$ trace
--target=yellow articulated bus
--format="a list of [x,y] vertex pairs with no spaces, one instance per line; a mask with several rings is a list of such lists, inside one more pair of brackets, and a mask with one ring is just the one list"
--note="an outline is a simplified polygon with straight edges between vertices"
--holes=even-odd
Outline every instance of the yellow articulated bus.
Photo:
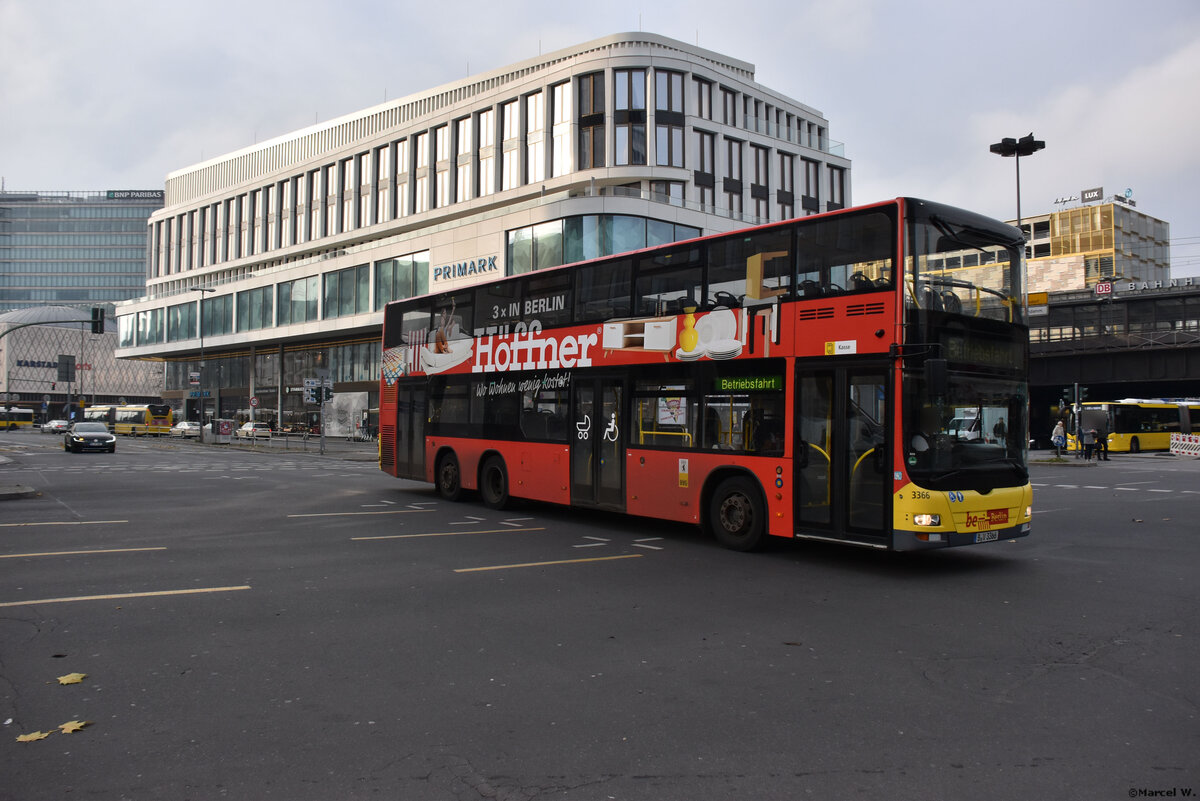
[[[1109,452],[1138,453],[1142,451],[1165,451],[1170,449],[1170,434],[1175,433],[1200,433],[1200,399],[1131,399],[1103,402],[1086,402],[1081,405],[1080,418],[1081,424],[1099,429],[1100,421],[1107,422]],[[1074,431],[1068,438],[1068,447],[1073,450],[1079,448]]]
[[128,405],[116,407],[113,428],[114,433],[135,436],[145,435],[164,436],[169,435],[173,422],[173,413],[169,404],[145,404],[141,405]]
[[21,428],[32,428],[34,417],[32,409],[12,407],[0,407],[0,428],[7,430],[13,430]]
[[83,420],[89,422],[100,422],[105,424],[110,432],[113,432],[115,424],[115,418],[117,406],[105,405],[86,406],[83,410]]

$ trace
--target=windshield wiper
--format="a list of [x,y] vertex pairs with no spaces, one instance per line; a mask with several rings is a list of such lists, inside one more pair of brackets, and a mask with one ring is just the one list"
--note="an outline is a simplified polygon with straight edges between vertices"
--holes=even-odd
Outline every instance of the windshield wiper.
[[931,215],[929,219],[931,224],[947,238],[964,246],[983,252],[988,247],[1000,246],[1004,247],[1017,246],[1022,243],[1018,241],[1007,242],[1002,240],[995,231],[978,228],[965,224],[956,229],[936,215]]

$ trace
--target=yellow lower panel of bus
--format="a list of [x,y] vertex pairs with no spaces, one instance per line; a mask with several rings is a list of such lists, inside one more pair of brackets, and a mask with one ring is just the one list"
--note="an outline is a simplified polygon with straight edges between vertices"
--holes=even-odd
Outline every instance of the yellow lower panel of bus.
[[1023,536],[1029,533],[1032,508],[1032,487],[1028,484],[1020,487],[1000,488],[985,494],[970,490],[956,491],[926,490],[909,483],[894,494],[893,523],[896,548],[967,544]]

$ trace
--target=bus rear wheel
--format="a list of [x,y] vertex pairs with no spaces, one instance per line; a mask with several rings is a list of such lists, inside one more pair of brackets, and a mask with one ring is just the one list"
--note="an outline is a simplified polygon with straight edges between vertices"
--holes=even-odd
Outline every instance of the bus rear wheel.
[[507,474],[503,460],[498,456],[491,456],[485,462],[481,470],[479,488],[484,505],[491,509],[502,510],[507,506],[510,498],[509,494]]
[[1138,437],[1133,437],[1130,441],[1130,452],[1135,454],[1140,452],[1140,443]]
[[436,475],[436,484],[438,492],[446,501],[458,501],[462,494],[461,474],[457,457],[452,453],[447,453],[440,458],[437,464]]
[[724,547],[738,551],[751,551],[760,548],[764,544],[766,533],[766,522],[765,505],[756,483],[745,477],[735,477],[724,480],[716,489],[710,500],[708,514],[708,526],[715,537]]

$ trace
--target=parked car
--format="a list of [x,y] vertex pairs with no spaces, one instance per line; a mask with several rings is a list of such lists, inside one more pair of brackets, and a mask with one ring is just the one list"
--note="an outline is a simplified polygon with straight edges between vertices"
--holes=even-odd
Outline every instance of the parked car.
[[116,437],[108,431],[107,427],[104,423],[96,422],[81,422],[73,424],[64,436],[64,450],[77,453],[88,450],[96,450],[114,453]]
[[170,436],[175,437],[198,437],[200,433],[200,427],[199,423],[191,421],[180,421],[173,426],[170,431]]
[[54,433],[61,434],[66,432],[69,427],[68,421],[59,419],[50,420],[43,424],[41,428],[42,433]]
[[247,422],[235,431],[235,437],[244,439],[271,438],[272,432],[269,424],[262,422]]

